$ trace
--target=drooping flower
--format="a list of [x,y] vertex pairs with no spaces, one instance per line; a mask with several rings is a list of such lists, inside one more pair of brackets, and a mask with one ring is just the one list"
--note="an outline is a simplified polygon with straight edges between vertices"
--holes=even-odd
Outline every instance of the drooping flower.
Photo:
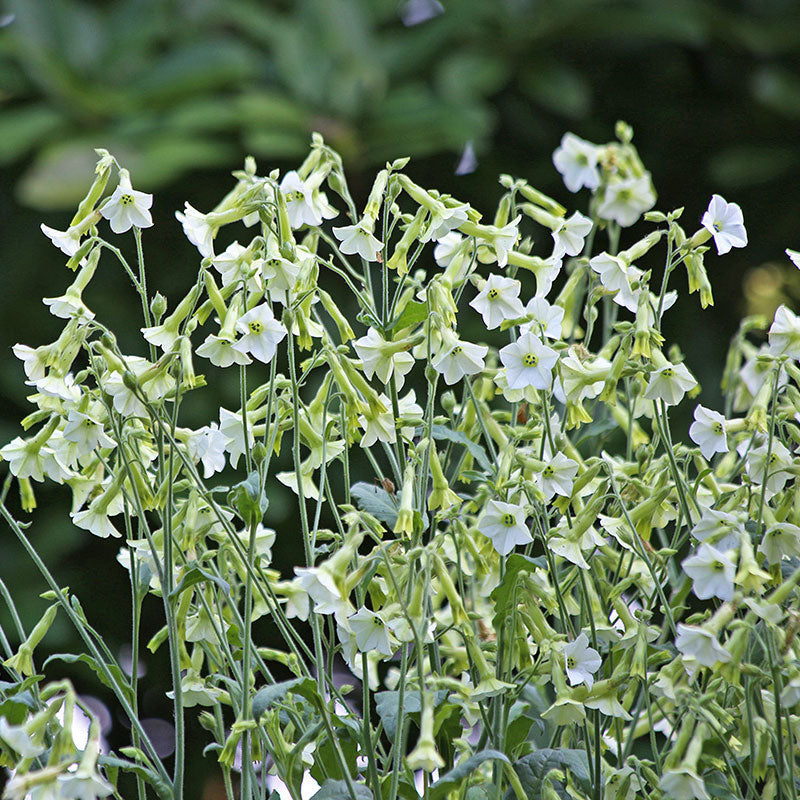
[[621,227],[628,227],[634,224],[641,216],[645,212],[652,208],[656,200],[649,172],[641,176],[624,179],[609,184],[606,188],[603,199],[598,208],[598,215],[604,219],[616,221]]
[[207,257],[213,257],[213,241],[216,231],[208,220],[206,215],[194,208],[186,201],[183,213],[175,211],[175,216],[181,223],[187,239],[196,246],[202,256]]
[[322,216],[312,202],[312,192],[294,169],[284,175],[279,188],[286,198],[287,210],[291,227],[296,230],[304,225],[317,226],[322,223]]
[[734,590],[735,565],[728,554],[717,549],[709,544],[703,543],[694,555],[683,560],[682,566],[687,575],[692,579],[694,593],[700,599],[708,599],[716,597],[724,601],[729,601],[733,598]]
[[728,447],[726,435],[726,418],[717,412],[698,404],[694,412],[694,421],[689,429],[689,436],[700,448],[704,457],[708,460],[716,453],[728,452]]
[[562,136],[560,146],[554,152],[552,158],[554,165],[563,178],[565,186],[572,192],[576,192],[585,187],[593,191],[599,186],[601,178],[597,165],[601,151],[599,147],[571,133],[567,133]]
[[233,349],[243,354],[248,354],[264,363],[269,363],[275,355],[277,346],[287,335],[286,329],[274,316],[269,304],[262,303],[244,314],[237,320],[236,325],[237,330],[244,335],[233,344]]
[[512,551],[515,546],[532,542],[532,536],[528,527],[525,523],[526,516],[524,506],[493,500],[489,500],[478,523],[478,530],[490,539],[497,552],[501,555],[506,555]]
[[76,409],[71,409],[68,414],[67,422],[62,433],[63,438],[77,445],[79,456],[87,455],[98,447],[105,448],[112,448],[116,446],[116,442],[105,433],[102,424],[87,414],[80,412]]
[[219,430],[217,423],[213,421],[209,424],[187,435],[186,444],[192,462],[202,462],[204,470],[204,478],[206,479],[225,468],[225,460],[226,447],[229,442],[229,437]]
[[701,220],[703,227],[711,233],[719,255],[722,255],[730,251],[732,247],[743,247],[747,245],[748,241],[746,230],[744,226],[742,210],[738,204],[726,202],[720,195],[714,194]]
[[488,277],[480,293],[468,304],[482,315],[485,325],[490,330],[498,328],[505,319],[515,319],[521,317],[524,312],[523,307],[519,299],[521,283],[517,280],[493,274]]
[[500,359],[505,368],[508,388],[512,390],[530,387],[537,389],[548,389],[552,381],[552,370],[558,360],[558,353],[543,343],[536,335],[529,331],[524,333],[514,342],[502,348],[499,352]]
[[80,248],[81,231],[76,229],[70,228],[66,231],[60,231],[52,228],[42,223],[40,227],[43,233],[50,239],[54,246],[70,257],[74,256]]
[[705,508],[700,519],[692,529],[691,533],[698,541],[706,541],[721,551],[735,549],[738,545],[740,536],[744,529],[744,518],[733,513],[723,511],[716,509]]
[[661,399],[666,405],[677,405],[682,400],[685,393],[697,386],[697,382],[683,363],[673,364],[669,363],[650,374],[647,388],[644,395],[646,399],[652,400]]
[[774,438],[769,449],[767,442],[749,451],[745,460],[745,466],[747,474],[753,482],[760,485],[766,482],[766,498],[768,499],[778,492],[782,490],[790,476],[788,470],[792,465],[792,457],[790,452],[780,440]]
[[570,685],[574,686],[584,683],[591,689],[594,683],[594,675],[600,668],[602,661],[598,651],[589,646],[588,637],[582,631],[575,640],[564,646],[565,668]]
[[434,259],[438,265],[446,269],[462,247],[465,238],[459,233],[455,231],[451,231],[445,236],[439,239],[434,249]]
[[787,522],[781,522],[773,525],[767,529],[758,548],[758,552],[765,556],[767,564],[772,565],[780,562],[785,557],[791,557],[800,558],[800,527]]
[[340,249],[343,254],[350,255],[358,254],[362,258],[369,262],[378,261],[378,253],[383,247],[383,243],[373,235],[374,222],[365,217],[355,225],[334,227],[333,232],[337,239],[341,242]]
[[112,231],[118,234],[126,232],[132,227],[145,228],[153,225],[150,209],[153,201],[153,195],[132,189],[128,171],[123,169],[120,172],[119,184],[113,193],[99,209],[101,215],[109,221]]
[[370,327],[365,336],[353,342],[353,346],[362,362],[362,367],[367,378],[372,379],[373,375],[377,375],[378,379],[384,384],[388,384],[391,377],[394,373],[396,386],[398,390],[402,388],[406,375],[412,368],[414,364],[414,356],[406,350],[399,350],[390,343],[375,329]]
[[636,305],[634,301],[634,294],[631,282],[634,276],[632,269],[622,258],[603,252],[590,259],[589,264],[590,268],[597,273],[603,286],[608,290],[615,293],[614,299],[619,305],[636,310]]
[[251,363],[251,359],[247,353],[236,348],[234,340],[214,334],[209,334],[204,341],[196,350],[197,354],[209,359],[216,366],[224,368],[233,364],[246,365]]

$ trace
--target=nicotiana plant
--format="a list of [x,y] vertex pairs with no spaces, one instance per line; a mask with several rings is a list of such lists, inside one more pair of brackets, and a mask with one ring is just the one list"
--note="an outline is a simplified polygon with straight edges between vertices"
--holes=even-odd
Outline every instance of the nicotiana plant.
[[[552,158],[569,191],[587,190],[588,207],[574,213],[520,179],[501,175],[502,197],[490,220],[464,202],[411,181],[400,158],[378,173],[363,209],[355,206],[338,156],[317,136],[298,170],[261,176],[249,158],[229,193],[208,213],[187,205],[176,216],[201,257],[187,292],[174,306],[148,288],[143,249],[152,201],[108,152],[100,151],[94,181],[66,231],[44,229],[76,275],[62,295],[44,301],[65,328],[50,345],[16,345],[35,409],[21,422],[25,432],[0,450],[9,467],[0,512],[46,582],[49,607],[30,632],[23,628],[10,593],[0,584],[14,630],[0,630],[6,676],[0,684],[0,756],[9,773],[4,798],[184,797],[186,725],[199,723],[230,798],[307,797],[323,800],[434,800],[698,798],[798,798],[800,697],[798,582],[800,578],[800,487],[794,451],[800,442],[800,318],[782,305],[772,321],[745,318],[732,342],[722,377],[723,408],[701,406],[691,363],[661,335],[662,321],[676,301],[675,273],[685,273],[703,308],[714,302],[704,262],[748,242],[740,207],[714,194],[707,209],[655,211],[656,193],[623,122],[614,141],[600,146],[567,133]],[[16,482],[24,513],[35,508],[33,484],[46,479],[70,487],[75,535],[120,538],[117,569],[130,580],[133,664],[145,648],[168,648],[175,733],[174,754],[164,758],[138,715],[143,678],[120,662],[91,623],[92,607],[58,584],[5,500]],[[111,314],[93,310],[83,299],[100,265],[121,266],[140,299],[143,322],[139,348],[121,350]],[[130,744],[109,752],[93,714],[68,681],[46,678],[61,660],[86,662],[115,697],[130,726]],[[182,407],[188,394],[227,380],[239,388],[239,406],[198,427],[187,427]],[[74,624],[85,650],[37,664],[36,652],[57,614]],[[297,496],[292,524],[272,531],[268,497],[278,482]],[[141,608],[151,594],[163,609],[163,628],[147,643],[140,639]],[[687,439],[669,419],[675,406],[696,403]],[[78,707],[92,720],[86,743],[76,743],[71,720]],[[297,555],[292,575],[272,567],[273,545]],[[283,644],[262,639],[268,628]]]

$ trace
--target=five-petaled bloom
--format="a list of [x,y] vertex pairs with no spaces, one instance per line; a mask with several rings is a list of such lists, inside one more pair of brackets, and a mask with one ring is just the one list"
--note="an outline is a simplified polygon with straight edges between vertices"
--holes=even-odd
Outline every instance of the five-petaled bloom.
[[729,252],[732,247],[745,247],[748,241],[747,233],[743,223],[743,215],[740,206],[735,203],[728,203],[719,195],[713,195],[708,208],[701,220],[703,227],[712,234],[719,256]]
[[153,225],[152,218],[149,210],[153,202],[153,195],[132,189],[128,170],[120,170],[119,183],[116,189],[99,210],[101,215],[109,221],[112,231],[117,234],[126,232],[132,227],[145,228]]
[[558,359],[558,352],[544,344],[534,333],[529,331],[524,333],[514,342],[502,348],[499,353],[501,361],[505,368],[508,388],[514,390],[529,387],[536,389],[547,389],[551,386],[552,370]]
[[588,637],[582,631],[574,641],[564,646],[565,668],[570,685],[574,686],[584,683],[591,689],[594,682],[594,675],[600,668],[602,661],[598,651],[589,646]]
[[526,516],[524,506],[493,500],[489,500],[478,523],[478,530],[492,541],[493,545],[499,554],[504,556],[511,552],[516,545],[531,543],[532,537],[529,529],[525,522]]

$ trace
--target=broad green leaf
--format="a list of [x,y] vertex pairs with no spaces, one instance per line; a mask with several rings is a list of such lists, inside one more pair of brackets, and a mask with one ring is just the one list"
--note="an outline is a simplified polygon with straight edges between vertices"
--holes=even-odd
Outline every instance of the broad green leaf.
[[[114,684],[109,681],[104,671],[101,670],[100,666],[94,657],[87,654],[62,654],[51,655],[43,664],[42,669],[46,668],[51,661],[62,661],[69,664],[82,663],[90,667],[104,685],[109,688],[114,688]],[[118,688],[128,695],[130,690],[128,679],[117,665],[109,664],[105,664],[106,669],[110,672]]]
[[[581,789],[588,794],[591,788],[591,775],[587,755],[584,750],[570,749],[542,749],[530,754],[515,762],[513,766],[526,793],[528,800],[540,800],[542,796],[542,783],[545,776],[553,769],[568,770]],[[560,783],[556,782],[552,785],[559,797],[569,800],[570,796]],[[506,796],[506,800],[510,800],[514,796],[510,789]]]
[[[375,693],[375,704],[377,712],[382,721],[385,731],[391,740],[397,735],[399,704],[399,691],[393,690]],[[403,708],[404,715],[421,713],[421,695],[419,691],[407,691],[404,693]],[[433,693],[434,707],[439,706],[446,698],[449,693],[445,690],[439,690]]]
[[364,482],[358,482],[351,487],[351,496],[355,498],[360,508],[378,519],[389,527],[393,527],[397,518],[397,504],[384,488]]
[[434,424],[432,428],[433,439],[450,441],[464,446],[484,470],[491,470],[491,464],[483,447],[470,439],[462,431],[454,431],[444,425]]
[[[321,787],[311,798],[311,800],[352,800],[352,797],[344,780],[339,781],[335,780],[326,780]],[[370,789],[365,785],[357,782],[354,786],[356,800],[373,800],[373,795]]]
[[217,585],[223,592],[226,596],[230,594],[230,585],[224,580],[203,569],[198,566],[193,566],[183,577],[179,583],[170,594],[170,598],[176,597],[189,588],[201,582],[211,582]]
[[406,305],[396,322],[393,324],[392,329],[401,330],[405,328],[413,327],[424,321],[427,316],[427,304],[411,300]]
[[474,754],[460,763],[429,787],[429,800],[439,800],[447,795],[447,793],[459,787],[462,781],[484,762],[491,760],[497,760],[510,763],[507,755],[495,750],[487,749]]
[[114,769],[133,773],[139,775],[147,783],[151,785],[159,797],[166,800],[172,796],[172,790],[170,784],[159,777],[157,773],[143,765],[121,759],[114,756],[102,754],[98,756],[98,763],[107,770]]
[[307,698],[313,695],[315,691],[315,683],[309,678],[298,678],[262,687],[253,697],[252,706],[252,717],[257,720],[273,705],[283,700],[290,692],[295,692]]

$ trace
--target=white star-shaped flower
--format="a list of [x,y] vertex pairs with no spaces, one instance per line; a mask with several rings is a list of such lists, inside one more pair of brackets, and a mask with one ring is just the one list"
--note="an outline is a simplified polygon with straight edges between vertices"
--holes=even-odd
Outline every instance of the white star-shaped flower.
[[294,169],[284,175],[279,188],[286,198],[287,208],[290,224],[293,229],[298,229],[304,225],[317,226],[322,223],[322,216],[311,200],[312,193]]
[[550,339],[560,339],[562,334],[562,325],[565,312],[563,307],[556,305],[552,305],[543,297],[536,296],[530,299],[525,307],[525,314],[531,317],[531,321],[520,325],[520,333],[530,331]]
[[582,631],[574,641],[564,646],[565,668],[570,685],[574,686],[584,683],[591,689],[594,683],[594,675],[600,668],[602,660],[597,650],[590,648],[588,638]]
[[550,500],[556,494],[567,497],[571,495],[573,483],[578,470],[578,463],[558,451],[546,464],[542,472],[537,473],[537,482],[546,500]]
[[478,530],[484,535],[491,540],[494,547],[500,555],[507,555],[518,545],[526,544],[532,541],[532,536],[528,527],[525,523],[526,516],[524,506],[493,500],[489,500],[478,523]]
[[481,291],[469,304],[473,308],[482,316],[487,329],[491,330],[499,327],[504,320],[520,318],[524,312],[519,296],[521,285],[521,281],[493,274],[487,279]]
[[743,215],[740,206],[735,203],[728,203],[719,195],[714,194],[701,220],[702,224],[712,235],[719,255],[722,255],[730,251],[732,247],[745,247],[748,242],[747,233],[743,223]]
[[553,256],[558,259],[565,255],[576,256],[582,251],[585,238],[594,226],[591,219],[576,211],[572,216],[561,221],[558,227],[551,232],[554,242]]
[[560,146],[554,151],[552,159],[556,168],[563,178],[565,186],[572,192],[576,192],[585,187],[593,191],[599,186],[601,180],[598,165],[600,151],[599,147],[571,133],[565,133],[561,140]]
[[484,359],[488,351],[488,346],[470,343],[460,339],[454,332],[448,331],[443,334],[442,346],[431,362],[434,369],[443,375],[446,384],[452,385],[464,377],[481,372],[485,366]]
[[675,642],[676,647],[684,656],[692,656],[701,666],[712,667],[721,662],[727,662],[731,661],[731,656],[719,643],[715,635],[700,627],[678,623],[677,628],[677,636]]
[[689,429],[689,436],[700,448],[704,458],[709,459],[716,453],[728,452],[728,447],[726,435],[726,426],[727,422],[724,415],[698,404],[694,412],[694,421]]
[[774,356],[785,356],[800,361],[800,318],[784,305],[780,305],[775,312],[774,319],[768,333],[769,345],[769,352]]
[[694,593],[700,599],[709,599],[714,596],[726,602],[733,598],[734,588],[735,565],[727,553],[721,552],[711,545],[704,543],[698,549],[695,554],[687,558],[682,562],[682,566],[687,575],[692,579]]
[[101,215],[109,221],[112,231],[117,234],[126,232],[132,227],[145,228],[153,225],[150,209],[153,201],[153,195],[132,189],[130,179],[127,170],[121,170],[119,184],[113,193],[99,209]]
[[598,214],[601,218],[615,221],[622,227],[628,227],[634,224],[641,216],[645,212],[652,208],[656,200],[656,196],[653,190],[650,175],[647,173],[639,177],[628,178],[609,184],[606,188],[603,199],[598,208]]
[[368,653],[375,651],[389,657],[394,651],[391,645],[389,635],[386,624],[379,614],[361,607],[356,613],[348,618],[348,623],[355,636],[356,644],[360,652]]
[[233,345],[234,349],[242,353],[251,355],[258,360],[264,363],[269,363],[275,355],[278,344],[286,337],[287,333],[284,327],[274,316],[270,306],[266,303],[262,303],[244,314],[237,320],[236,329],[244,335]]
[[365,218],[358,223],[350,226],[334,227],[333,232],[337,239],[341,242],[340,249],[343,254],[350,255],[357,254],[367,261],[378,261],[378,252],[383,248],[383,243],[373,235],[373,227]]
[[669,363],[649,374],[649,382],[644,397],[650,400],[660,399],[668,405],[676,405],[681,402],[685,393],[697,386],[697,382],[683,363],[674,364]]
[[543,343],[536,335],[529,331],[524,333],[514,342],[506,346],[499,351],[500,359],[505,368],[506,376],[509,389],[513,390],[531,387],[538,389],[549,389],[552,379],[552,370],[558,360],[558,353]]

